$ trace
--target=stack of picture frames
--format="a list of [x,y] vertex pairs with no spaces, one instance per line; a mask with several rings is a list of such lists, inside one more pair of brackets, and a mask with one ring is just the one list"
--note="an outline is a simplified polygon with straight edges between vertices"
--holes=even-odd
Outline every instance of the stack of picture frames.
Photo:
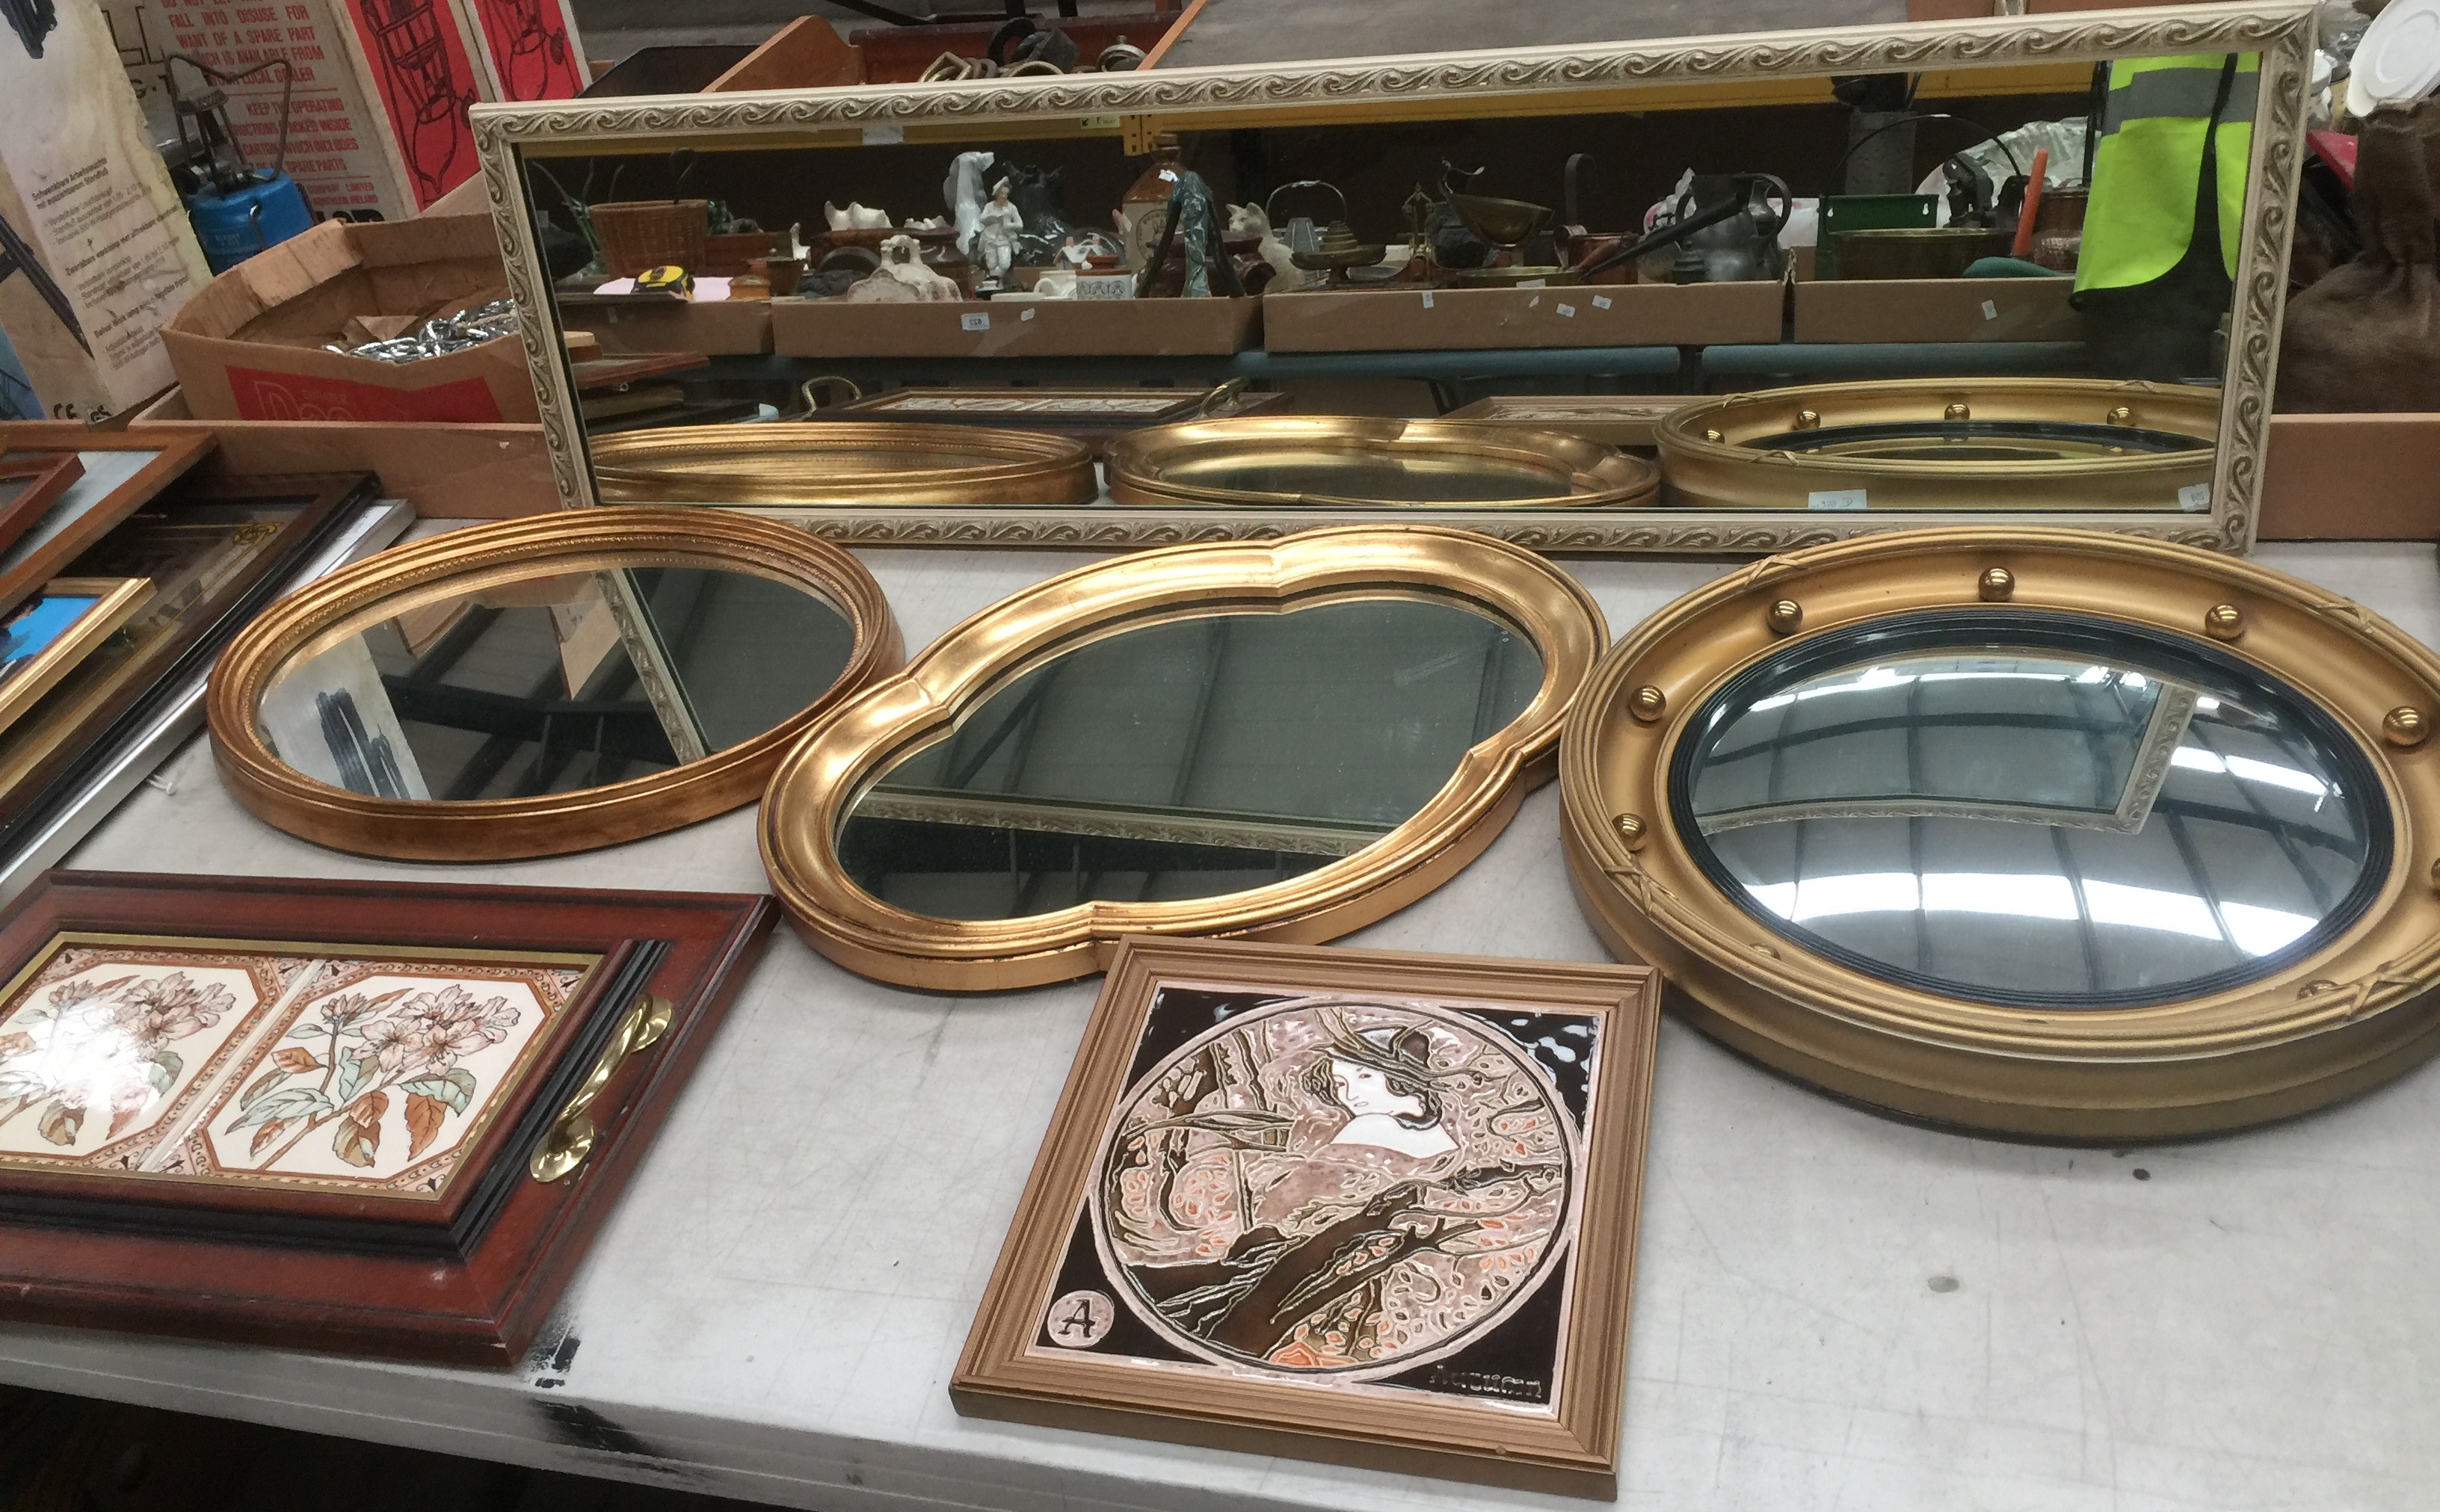
[[1418,955],[1242,942],[1136,938],[1121,944],[959,1364],[951,1392],[960,1412],[1610,1499],[1614,1498],[1636,1231],[1661,982],[1646,969]]
[[201,723],[204,685],[217,652],[263,605],[288,589],[389,543],[412,518],[405,504],[383,500],[370,474],[227,478],[209,470],[210,437],[94,433],[78,424],[0,423],[0,901],[17,893],[65,852]]
[[37,882],[0,924],[0,1208],[9,1217],[0,1254],[0,1316],[451,1362],[508,1364],[521,1356],[769,934],[776,911],[762,898],[58,871]]

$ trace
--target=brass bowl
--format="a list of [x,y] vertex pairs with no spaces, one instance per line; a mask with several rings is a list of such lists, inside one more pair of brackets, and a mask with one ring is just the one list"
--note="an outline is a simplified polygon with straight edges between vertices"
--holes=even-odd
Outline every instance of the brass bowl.
[[588,444],[603,503],[690,503],[743,505],[1085,505],[1099,493],[1089,448],[1070,438],[1040,433],[971,426],[888,422],[818,421],[667,428],[593,437]]
[[1111,497],[1120,504],[1145,506],[1521,508],[1639,507],[1655,502],[1660,477],[1653,465],[1611,447],[1553,432],[1461,421],[1280,416],[1198,421],[1139,430],[1113,440],[1105,454]]
[[1982,258],[2008,256],[2014,240],[2010,232],[1975,227],[1946,226],[1860,230],[1833,233],[1839,279],[1860,280],[1951,278],[1963,276],[1966,268]]
[[1982,378],[1805,385],[1698,401],[1672,412],[1658,428],[1657,440],[1671,504],[1705,507],[1780,509],[1830,507],[1945,511],[2114,509],[2198,513],[2209,508],[2222,392],[2220,388],[2099,380]]
[[1451,193],[1449,205],[1461,222],[1476,235],[1495,246],[1504,248],[1518,247],[1550,226],[1555,213],[1549,207],[1524,202],[1462,193]]

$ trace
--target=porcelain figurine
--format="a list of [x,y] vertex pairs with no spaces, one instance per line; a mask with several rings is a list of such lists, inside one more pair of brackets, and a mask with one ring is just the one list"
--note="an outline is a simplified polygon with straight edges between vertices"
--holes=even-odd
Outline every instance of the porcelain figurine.
[[1290,249],[1273,229],[1267,214],[1260,204],[1227,206],[1229,233],[1256,233],[1260,238],[1258,255],[1273,271],[1266,292],[1289,292],[1301,288],[1305,274],[1294,265]]
[[959,300],[961,292],[956,282],[923,264],[915,238],[902,234],[884,240],[879,250],[881,262],[874,272],[850,288],[844,297],[850,302],[939,302]]
[[1025,229],[1024,213],[1012,202],[1009,183],[1004,180],[994,186],[990,202],[979,211],[974,258],[982,269],[985,281],[996,287],[1005,279],[1014,259],[1016,237]]
[[824,214],[830,229],[835,231],[857,229],[888,229],[891,224],[888,212],[879,208],[868,208],[853,201],[843,210],[825,201]]
[[985,173],[995,160],[995,154],[987,151],[971,151],[957,154],[942,187],[943,201],[956,227],[956,242],[960,250],[971,258],[974,254],[974,240],[986,197],[983,186]]

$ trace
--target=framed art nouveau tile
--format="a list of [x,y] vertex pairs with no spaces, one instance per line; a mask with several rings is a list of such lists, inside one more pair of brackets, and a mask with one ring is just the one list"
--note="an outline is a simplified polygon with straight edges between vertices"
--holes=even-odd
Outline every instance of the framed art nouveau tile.
[[1660,986],[1647,969],[1139,937],[1121,943],[960,1360],[951,1391],[960,1412],[1606,1497],[1613,1494],[1636,1224]]
[[0,1318],[91,1323],[361,1352],[504,1364],[517,1357],[770,929],[771,905],[751,898],[51,872],[0,924]]

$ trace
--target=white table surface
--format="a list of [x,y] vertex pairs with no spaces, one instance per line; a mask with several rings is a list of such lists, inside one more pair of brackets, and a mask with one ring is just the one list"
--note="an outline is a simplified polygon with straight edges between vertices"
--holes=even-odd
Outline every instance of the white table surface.
[[[1644,1508],[2080,1509],[2430,1507],[2440,1481],[2440,1066],[2323,1114],[2230,1139],[2127,1151],[2042,1148],[1922,1130],[1843,1106],[1754,1068],[1672,1022],[1661,1038],[1634,1304],[1620,1503]],[[835,1512],[879,1509],[1561,1508],[1586,1503],[1413,1478],[960,1418],[945,1385],[1095,995],[1096,980],[994,997],[941,997],[863,982],[780,932],[567,1291],[542,1347],[571,1339],[567,1370],[446,1370],[55,1328],[0,1327],[0,1380]],[[320,850],[252,821],[223,793],[199,738],[75,854],[74,864],[108,868],[763,891],[749,811],[590,856],[465,868],[382,864]],[[1603,959],[1564,878],[1552,786],[1458,880],[1349,943],[1545,958]],[[1007,591],[1084,560],[1061,553],[870,552],[912,649]],[[2269,546],[2259,559],[2359,598],[2429,642],[2440,638],[2440,572],[2423,545]],[[1700,562],[1577,562],[1617,631],[1725,568]]]

